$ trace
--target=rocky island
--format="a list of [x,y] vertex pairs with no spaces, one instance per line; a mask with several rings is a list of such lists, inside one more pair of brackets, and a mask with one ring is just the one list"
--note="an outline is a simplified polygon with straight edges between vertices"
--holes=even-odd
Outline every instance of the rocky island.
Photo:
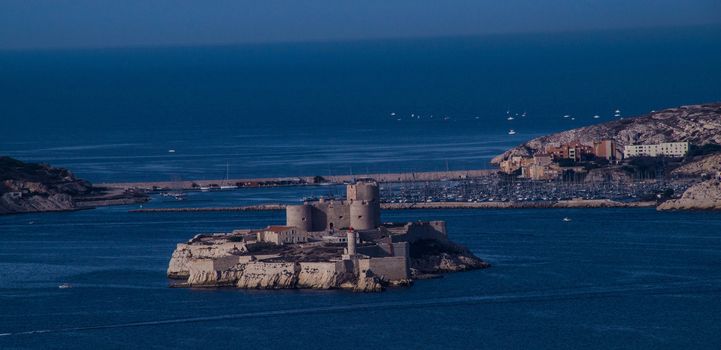
[[486,268],[488,264],[472,254],[468,249],[451,241],[448,237],[444,221],[392,223],[381,223],[379,190],[376,182],[359,182],[347,186],[346,200],[320,200],[286,207],[286,224],[281,226],[270,226],[260,229],[242,229],[227,233],[197,235],[185,243],[178,244],[171,257],[167,273],[169,278],[177,280],[176,287],[230,287],[256,289],[292,289],[299,288],[322,289],[345,289],[364,292],[378,292],[389,286],[408,286],[416,279],[432,277],[442,273]]
[[66,211],[90,208],[99,206],[145,202],[148,198],[145,193],[131,190],[120,190],[93,186],[90,182],[76,178],[68,169],[55,168],[45,164],[26,163],[9,157],[0,157],[0,214],[9,214],[35,212]]

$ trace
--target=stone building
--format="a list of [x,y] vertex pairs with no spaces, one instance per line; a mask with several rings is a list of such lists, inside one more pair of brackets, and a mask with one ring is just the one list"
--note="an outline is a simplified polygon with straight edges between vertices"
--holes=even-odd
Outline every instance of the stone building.
[[309,238],[308,232],[299,230],[295,227],[287,226],[268,226],[268,227],[257,232],[257,242],[264,242],[273,243],[277,245],[292,244],[307,242]]
[[667,143],[663,143],[651,145],[628,145],[624,147],[624,157],[626,158],[642,156],[646,156],[655,157],[659,156],[678,157],[683,157],[688,153],[690,144],[687,142],[671,142]]
[[321,231],[341,229],[353,227],[357,230],[371,229],[380,226],[380,197],[378,185],[374,182],[361,182],[348,185],[346,200],[323,200],[309,202],[299,205],[290,205],[286,207],[286,226],[296,227],[304,231]]

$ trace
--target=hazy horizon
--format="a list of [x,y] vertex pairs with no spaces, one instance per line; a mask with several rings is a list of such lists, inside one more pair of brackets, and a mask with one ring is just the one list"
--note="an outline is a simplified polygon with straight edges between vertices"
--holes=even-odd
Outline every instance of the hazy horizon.
[[176,1],[163,0],[159,1],[20,1],[11,0],[0,3],[0,50],[177,46],[230,45],[260,43],[329,42],[365,40],[448,37],[524,33],[553,33],[721,25],[721,3],[709,0],[684,1],[664,0],[609,1],[591,0],[580,1],[558,0],[542,2],[519,0],[502,2],[460,0],[449,3],[426,0],[373,1],[360,3],[320,0],[300,3],[285,1],[252,2],[248,1],[221,1],[209,4],[194,0]]

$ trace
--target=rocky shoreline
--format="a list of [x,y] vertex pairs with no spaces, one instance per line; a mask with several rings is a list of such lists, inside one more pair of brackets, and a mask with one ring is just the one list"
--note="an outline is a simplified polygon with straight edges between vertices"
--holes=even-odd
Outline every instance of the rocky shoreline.
[[68,169],[56,168],[43,164],[26,163],[7,157],[0,157],[0,214],[10,214],[42,212],[71,211],[92,208],[100,206],[140,203],[147,201],[148,197],[145,193],[131,190],[113,189],[93,186],[90,182],[76,178]]
[[[370,272],[363,273],[359,275],[349,272],[341,272],[329,266],[340,263],[336,261],[329,265],[322,254],[314,255],[312,245],[303,248],[309,249],[311,257],[302,258],[294,257],[286,250],[280,250],[274,253],[266,252],[255,254],[249,252],[248,245],[232,241],[238,235],[230,234],[198,235],[185,243],[179,244],[172,254],[167,272],[168,279],[174,280],[170,286],[174,288],[220,288],[263,289],[340,289],[358,292],[379,292],[389,287],[400,287],[412,285],[414,280],[441,277],[444,273],[467,271],[491,267],[488,263],[478,258],[465,248],[452,243],[433,240],[416,241],[410,245],[410,278],[398,280],[390,280]],[[342,251],[342,246],[326,247],[322,250],[331,250]]]

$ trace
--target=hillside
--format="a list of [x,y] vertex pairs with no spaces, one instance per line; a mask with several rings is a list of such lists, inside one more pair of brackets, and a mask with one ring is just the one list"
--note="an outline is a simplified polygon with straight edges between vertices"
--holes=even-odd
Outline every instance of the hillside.
[[53,167],[43,164],[26,163],[9,157],[0,157],[0,214],[6,214],[30,212],[61,211],[80,209],[103,205],[123,204],[146,201],[147,195],[140,193],[134,193],[95,187],[87,181],[77,178],[67,169]]
[[712,103],[708,104],[691,105],[668,109],[636,117],[615,120],[600,124],[573,129],[537,138],[513,148],[494,158],[491,163],[498,165],[502,161],[514,155],[523,155],[528,156],[544,149],[545,145],[553,143],[568,143],[576,140],[590,145],[595,141],[606,139],[612,139],[621,145],[640,144],[652,144],[664,142],[687,141],[696,146],[710,143],[721,144],[721,103]]

